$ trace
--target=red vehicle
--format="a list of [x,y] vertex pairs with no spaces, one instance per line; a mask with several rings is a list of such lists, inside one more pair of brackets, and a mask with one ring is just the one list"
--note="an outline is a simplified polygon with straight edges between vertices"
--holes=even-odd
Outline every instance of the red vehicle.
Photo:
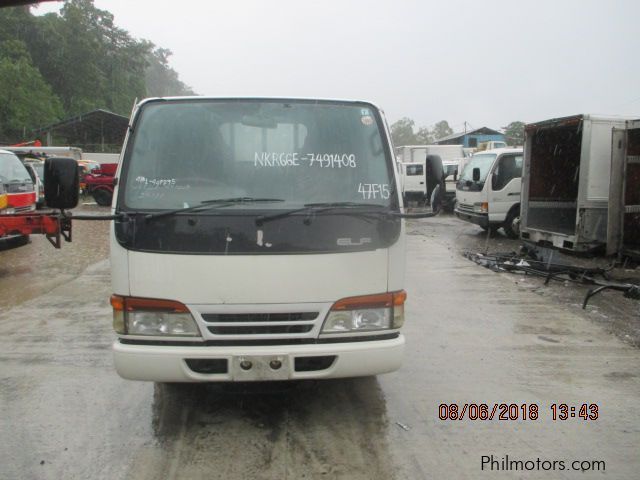
[[22,237],[25,241],[28,240],[28,233],[26,233],[3,227],[2,223],[6,223],[7,216],[12,215],[31,212],[36,209],[36,193],[33,182],[27,169],[17,156],[8,151],[0,150],[0,184],[3,186],[0,189],[0,203],[0,238],[4,240],[11,238]]
[[85,178],[87,174],[92,172],[92,171],[100,168],[100,163],[89,160],[79,160],[77,161],[79,168],[80,194],[86,193],[86,187]]
[[[43,234],[57,248],[61,247],[62,240],[71,241],[71,214],[63,211],[75,207],[78,202],[79,189],[77,162],[72,158],[50,158],[45,161],[44,170],[49,168],[53,186],[44,188],[48,207],[62,209],[58,212],[53,211],[35,212],[36,192],[26,167],[13,153],[0,150],[0,240],[21,239],[26,240],[13,246],[26,245],[30,234]],[[47,167],[47,162],[54,165],[52,168]]]
[[29,173],[24,165],[15,154],[4,150],[0,150],[0,181],[4,186],[5,193],[7,194],[7,207],[2,214],[9,214],[25,212],[35,210],[36,196],[34,185]]
[[103,206],[110,206],[112,201],[113,194],[115,183],[115,175],[118,164],[116,163],[105,163],[100,165],[100,169],[95,169],[85,175],[84,180],[87,192],[92,195],[98,205]]

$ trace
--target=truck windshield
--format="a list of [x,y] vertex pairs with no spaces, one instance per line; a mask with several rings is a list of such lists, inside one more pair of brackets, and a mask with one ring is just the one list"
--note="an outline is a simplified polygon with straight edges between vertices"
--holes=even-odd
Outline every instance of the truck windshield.
[[479,168],[480,172],[480,178],[478,183],[483,185],[492,165],[496,158],[496,154],[475,154],[467,164],[459,178],[459,184],[466,184],[466,182],[473,182],[473,172],[474,168]]
[[[286,252],[293,253],[374,249],[394,241],[399,231],[399,223],[379,216],[379,221],[366,216],[369,204],[380,213],[380,209],[397,208],[392,161],[381,117],[376,108],[367,103],[322,101],[236,99],[230,100],[181,99],[151,101],[142,105],[125,151],[117,208],[121,211],[152,213],[153,222],[135,221],[135,235],[131,228],[121,229],[119,239],[133,249],[210,253]],[[256,219],[281,218],[263,228],[276,230],[278,238],[270,237],[273,241],[257,242]],[[245,199],[241,201],[224,203],[224,208],[196,208],[223,199]],[[313,222],[309,218],[308,204],[331,204],[333,208],[315,209]],[[195,233],[192,237],[180,226],[187,216],[200,218],[185,230]],[[180,239],[172,240],[178,230]],[[232,245],[226,238],[234,238]]]
[[33,183],[26,168],[18,158],[17,156],[9,153],[0,153],[0,182],[5,184],[14,183]]
[[[286,209],[314,202],[365,202],[390,204],[392,178],[380,131],[380,123],[373,109],[363,104],[256,101],[201,101],[155,102],[144,105],[135,128],[134,138],[125,160],[127,167],[123,203],[128,209],[173,209],[191,206],[213,198],[244,197],[285,199],[272,207]],[[263,208],[261,204],[237,204],[242,209]]]

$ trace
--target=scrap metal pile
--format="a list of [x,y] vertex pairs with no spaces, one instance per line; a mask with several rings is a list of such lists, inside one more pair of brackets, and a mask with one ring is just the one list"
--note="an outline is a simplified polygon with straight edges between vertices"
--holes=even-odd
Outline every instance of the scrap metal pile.
[[531,257],[513,252],[507,253],[497,253],[485,254],[467,251],[463,253],[465,257],[485,267],[497,272],[506,272],[537,276],[545,278],[545,285],[549,285],[550,280],[566,282],[566,281],[593,286],[586,294],[583,303],[583,309],[585,309],[590,299],[595,295],[605,290],[614,290],[623,292],[624,297],[633,299],[640,300],[640,284],[634,282],[629,279],[617,279],[612,277],[611,273],[614,267],[602,268],[586,268],[582,266],[578,266],[539,260]]

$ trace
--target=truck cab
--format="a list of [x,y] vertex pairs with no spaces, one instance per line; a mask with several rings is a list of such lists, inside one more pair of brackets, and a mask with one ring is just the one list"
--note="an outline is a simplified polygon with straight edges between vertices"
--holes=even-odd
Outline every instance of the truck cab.
[[518,238],[519,234],[520,210],[520,200],[523,154],[523,148],[501,148],[476,153],[470,158],[458,180],[456,187],[456,200],[455,213],[458,218],[475,224],[486,230],[496,230],[502,227],[509,238]]
[[33,182],[27,169],[17,156],[10,151],[0,150],[0,231],[3,232],[0,236],[1,240],[17,239],[21,239],[27,242],[30,236],[14,231],[3,224],[3,216],[8,217],[17,214],[33,212],[36,208],[36,191]]
[[117,338],[113,346],[116,371],[126,379],[162,382],[202,382],[280,380],[366,376],[393,371],[401,366],[403,348],[405,225],[401,217],[402,197],[388,130],[381,110],[369,102],[307,99],[216,98],[188,97],[145,100],[135,107],[119,167],[112,208],[116,220],[111,229],[112,304]]
[[0,181],[3,185],[6,195],[7,204],[2,214],[11,214],[29,212],[35,210],[36,206],[36,193],[33,181],[27,169],[15,154],[9,151],[4,150],[0,150]]
[[476,152],[485,151],[501,148],[507,148],[507,146],[506,142],[502,141],[498,141],[492,140],[494,141],[490,141],[480,142],[475,150]]
[[86,193],[92,195],[97,204],[101,206],[110,206],[112,202],[115,179],[115,175],[118,165],[117,163],[103,163],[85,173],[84,178]]

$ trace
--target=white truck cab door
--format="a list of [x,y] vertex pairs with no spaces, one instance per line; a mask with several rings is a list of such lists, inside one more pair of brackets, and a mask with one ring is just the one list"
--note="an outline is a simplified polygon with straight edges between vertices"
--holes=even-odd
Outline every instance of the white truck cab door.
[[498,157],[495,163],[488,181],[489,185],[489,222],[504,222],[512,206],[520,202],[523,153],[507,153]]
[[419,193],[426,194],[427,189],[426,180],[426,174],[425,163],[419,162],[412,162],[403,164],[404,178],[404,192],[409,193]]

